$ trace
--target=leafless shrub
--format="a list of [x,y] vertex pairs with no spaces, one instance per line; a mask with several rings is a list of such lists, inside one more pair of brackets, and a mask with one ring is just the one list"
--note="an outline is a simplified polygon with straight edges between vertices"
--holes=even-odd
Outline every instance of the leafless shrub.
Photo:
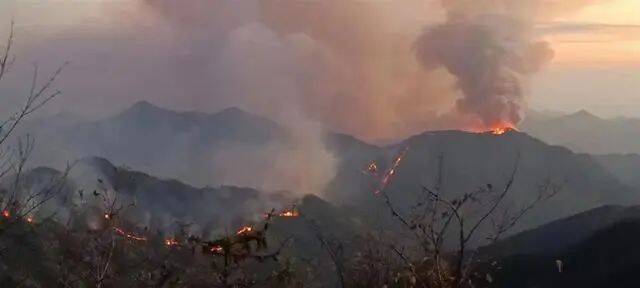
[[[29,93],[25,97],[24,104],[16,111],[0,122],[0,180],[4,180],[9,176],[13,177],[12,184],[1,191],[0,196],[0,209],[2,213],[4,224],[8,224],[16,220],[20,221],[25,220],[29,222],[33,221],[32,215],[37,209],[57,195],[64,186],[65,180],[72,165],[68,165],[67,169],[60,175],[51,180],[49,184],[35,191],[23,191],[21,183],[22,177],[26,169],[26,165],[35,145],[35,141],[30,135],[17,137],[17,148],[7,144],[14,135],[19,124],[50,101],[61,94],[60,90],[56,90],[53,86],[64,67],[66,63],[61,66],[42,83],[40,83],[38,66],[34,64],[34,71],[30,83]],[[15,32],[15,26],[12,21],[8,38],[0,56],[0,83],[10,71],[15,61],[12,51],[14,44]]]
[[[487,184],[473,191],[449,198],[444,195],[442,188],[444,179],[442,173],[443,156],[439,156],[438,173],[434,187],[422,186],[422,199],[415,204],[406,216],[393,205],[388,193],[383,189],[380,193],[390,213],[417,241],[415,247],[408,247],[392,244],[391,249],[404,264],[405,269],[409,272],[410,283],[409,287],[472,287],[472,271],[476,262],[477,249],[471,246],[473,240],[486,239],[491,243],[498,241],[503,235],[513,229],[520,220],[538,204],[552,197],[561,191],[561,186],[548,181],[538,187],[537,194],[533,201],[517,209],[505,204],[505,200],[512,192],[518,173],[519,157],[502,187]],[[490,224],[491,230],[485,227]],[[453,243],[453,248],[447,245]]]

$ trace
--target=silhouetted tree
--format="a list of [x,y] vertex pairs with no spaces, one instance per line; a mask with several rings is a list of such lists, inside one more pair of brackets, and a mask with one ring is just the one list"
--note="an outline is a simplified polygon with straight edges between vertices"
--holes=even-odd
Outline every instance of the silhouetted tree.
[[440,155],[438,162],[438,173],[434,187],[423,186],[421,199],[410,210],[406,215],[395,207],[385,189],[380,189],[380,194],[391,214],[416,240],[413,248],[400,244],[391,244],[390,248],[402,261],[410,279],[408,287],[437,287],[444,288],[473,287],[473,277],[482,277],[491,282],[490,275],[473,275],[473,270],[477,261],[477,249],[471,245],[473,240],[486,239],[491,243],[497,241],[508,232],[531,210],[539,203],[552,197],[561,190],[561,186],[547,180],[539,186],[534,200],[522,207],[515,208],[507,204],[505,200],[511,193],[518,173],[519,157],[504,184],[499,186],[488,183],[470,192],[455,195],[459,196],[448,197],[441,193],[444,179],[442,169],[443,157]]

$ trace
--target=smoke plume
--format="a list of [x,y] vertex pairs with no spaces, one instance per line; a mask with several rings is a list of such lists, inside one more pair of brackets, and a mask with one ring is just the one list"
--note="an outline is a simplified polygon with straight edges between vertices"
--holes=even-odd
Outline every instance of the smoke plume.
[[[531,30],[536,21],[549,21],[597,0],[443,0],[439,2],[419,0],[394,1],[198,0],[185,1],[167,0],[83,1],[83,5],[53,1],[38,5],[16,0],[2,2],[1,7],[15,7],[19,50],[17,67],[30,67],[27,62],[34,61],[49,69],[66,60],[72,61],[57,86],[66,94],[47,108],[70,110],[85,115],[110,115],[142,99],[173,109],[213,112],[232,106],[264,115],[288,126],[297,140],[288,147],[249,153],[235,150],[206,156],[218,159],[254,158],[280,164],[268,174],[246,168],[270,165],[238,165],[238,174],[212,175],[212,179],[238,184],[265,185],[273,189],[316,190],[333,177],[335,161],[323,145],[321,136],[326,130],[348,133],[367,140],[393,140],[430,129],[470,129],[472,124],[485,127],[503,123],[516,124],[521,118],[526,78],[551,59],[552,52],[546,43],[535,38]],[[10,85],[8,95],[21,95],[25,82]],[[17,79],[29,79],[29,71],[14,70]],[[315,164],[313,171],[301,169]],[[284,179],[296,179],[289,183],[279,182]]]
[[523,84],[527,76],[537,71],[543,65],[551,60],[553,53],[548,43],[534,39],[531,34],[533,19],[509,9],[499,9],[501,5],[496,5],[495,11],[490,10],[478,13],[482,8],[469,9],[465,6],[452,5],[456,1],[444,1],[443,5],[448,8],[446,22],[426,29],[416,43],[418,59],[428,71],[442,66],[457,78],[457,87],[464,96],[456,101],[456,108],[460,113],[474,115],[481,121],[480,126],[486,128],[517,125],[521,119],[525,100]]
[[426,27],[415,43],[416,53],[419,61],[428,72],[442,67],[455,77],[457,89],[462,93],[461,98],[457,99],[452,113],[459,117],[448,115],[454,118],[465,118],[472,123],[466,123],[467,129],[483,129],[517,125],[522,119],[525,105],[526,83],[528,76],[536,72],[553,58],[554,53],[549,44],[543,40],[537,39],[532,31],[537,21],[549,21],[577,10],[590,4],[605,1],[601,0],[510,0],[475,1],[470,0],[442,0],[441,5],[445,9],[446,19],[443,23]]

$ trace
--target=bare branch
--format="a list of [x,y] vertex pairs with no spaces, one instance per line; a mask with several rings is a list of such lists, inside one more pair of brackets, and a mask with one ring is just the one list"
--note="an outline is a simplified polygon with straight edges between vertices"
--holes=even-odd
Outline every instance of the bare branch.
[[9,36],[6,43],[5,48],[2,54],[0,54],[0,80],[2,80],[5,75],[5,74],[13,63],[15,59],[10,57],[13,44],[15,23],[11,20]]
[[562,186],[555,184],[548,180],[539,187],[538,194],[534,200],[521,208],[514,214],[509,213],[509,209],[504,209],[501,218],[501,222],[492,221],[494,224],[494,235],[487,238],[492,242],[495,242],[499,240],[502,235],[513,228],[524,216],[540,203],[549,199],[555,196],[562,190]]
[[20,110],[1,124],[0,125],[0,129],[9,124],[9,128],[5,130],[0,130],[0,145],[2,145],[10,136],[23,119],[42,107],[57,96],[61,94],[61,91],[48,92],[66,65],[68,65],[68,62],[66,62],[58,68],[41,87],[37,88],[38,66],[34,66],[34,71],[29,94],[25,102]]
[[501,203],[505,197],[510,191],[514,182],[519,168],[520,154],[518,153],[514,167],[502,192],[494,201],[492,205],[480,219],[472,227],[469,231],[468,235],[465,237],[465,241],[467,241],[473,236],[475,232],[482,223],[494,213],[497,208]]

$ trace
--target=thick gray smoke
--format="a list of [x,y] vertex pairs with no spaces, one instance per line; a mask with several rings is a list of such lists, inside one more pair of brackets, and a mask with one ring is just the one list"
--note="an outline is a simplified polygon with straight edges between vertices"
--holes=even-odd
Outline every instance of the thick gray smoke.
[[[419,0],[387,1],[328,0],[320,1],[274,0],[199,0],[43,1],[0,0],[0,16],[16,16],[18,61],[13,74],[15,81],[3,86],[18,106],[31,73],[29,61],[36,61],[49,70],[66,60],[72,61],[58,84],[65,95],[45,108],[53,110],[68,110],[92,117],[110,115],[144,99],[170,109],[212,112],[233,106],[271,118],[290,127],[295,142],[286,147],[268,147],[258,151],[235,147],[196,156],[216,162],[233,163],[214,175],[200,175],[212,182],[292,190],[314,193],[334,177],[336,160],[324,146],[322,134],[328,130],[348,133],[367,140],[394,140],[429,129],[470,129],[474,125],[485,127],[503,121],[518,122],[524,100],[523,85],[526,77],[551,58],[550,50],[546,44],[535,39],[531,30],[536,21],[548,21],[596,0],[455,0],[429,1]],[[197,175],[216,170],[208,166],[184,165],[184,174]],[[181,156],[189,145],[177,145],[175,154]],[[176,176],[174,165],[166,165],[171,171],[162,176]],[[423,26],[444,21],[421,32]],[[418,62],[411,48],[418,50]]]
[[508,10],[500,11],[489,11],[485,14],[471,13],[461,9],[449,9],[446,23],[427,28],[416,43],[418,59],[428,71],[442,66],[456,77],[458,88],[464,96],[456,102],[456,107],[459,112],[476,116],[480,122],[480,127],[489,128],[520,123],[525,102],[523,83],[527,76],[537,71],[543,65],[552,59],[554,53],[546,42],[534,39],[531,33],[532,19]]

